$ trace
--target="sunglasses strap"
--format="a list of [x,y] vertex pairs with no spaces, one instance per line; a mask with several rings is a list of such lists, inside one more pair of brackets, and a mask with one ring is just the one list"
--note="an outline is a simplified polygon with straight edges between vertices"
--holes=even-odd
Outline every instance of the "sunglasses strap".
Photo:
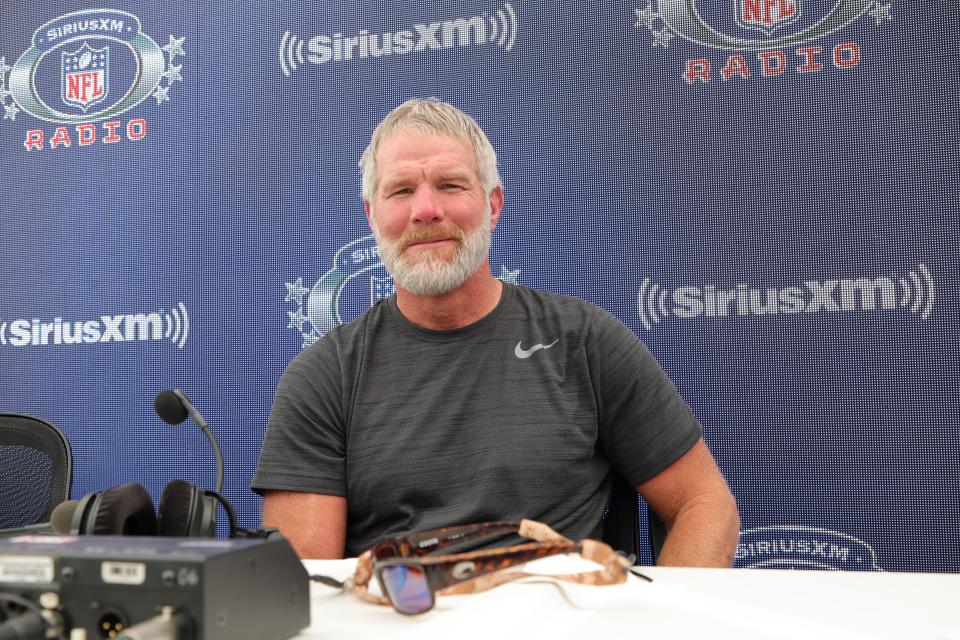
[[580,545],[580,555],[585,559],[600,564],[602,568],[594,571],[569,574],[545,574],[517,571],[503,571],[480,576],[474,579],[450,586],[437,592],[441,595],[462,595],[483,592],[508,582],[531,577],[540,577],[587,585],[608,585],[626,582],[631,563],[628,558],[616,552],[608,545],[599,541],[584,539]]
[[373,576],[373,570],[372,549],[362,553],[358,558],[357,564],[353,575],[345,581],[344,586],[345,590],[353,593],[363,600],[370,603],[382,605],[390,605],[389,599],[385,595],[377,596],[369,593],[369,583]]

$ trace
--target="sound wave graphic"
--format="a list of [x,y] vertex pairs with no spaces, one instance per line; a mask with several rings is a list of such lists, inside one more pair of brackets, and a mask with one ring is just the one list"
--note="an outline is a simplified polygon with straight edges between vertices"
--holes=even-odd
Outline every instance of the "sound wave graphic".
[[164,337],[171,340],[178,348],[183,349],[186,343],[189,333],[190,327],[189,316],[186,308],[182,302],[168,313],[164,314],[165,333]]
[[279,50],[279,57],[281,69],[285,76],[288,77],[301,65],[305,64],[305,59],[303,52],[305,41],[286,30],[280,41]]
[[916,271],[910,271],[907,275],[909,279],[903,277],[899,278],[901,292],[900,307],[909,307],[910,312],[921,316],[924,320],[928,318],[933,308],[936,296],[933,278],[925,265],[921,262],[918,266],[919,275]]
[[503,8],[498,10],[495,15],[487,17],[491,30],[488,39],[488,43],[495,43],[499,46],[507,51],[512,50],[517,38],[519,28],[519,24],[516,13],[510,3],[505,3]]
[[[645,329],[649,331],[653,326],[661,321],[661,319],[670,315],[669,310],[666,305],[666,299],[669,295],[669,291],[665,289],[661,290],[657,283],[652,283],[649,278],[643,278],[638,295],[638,309],[641,321]],[[650,287],[649,293],[646,289]]]

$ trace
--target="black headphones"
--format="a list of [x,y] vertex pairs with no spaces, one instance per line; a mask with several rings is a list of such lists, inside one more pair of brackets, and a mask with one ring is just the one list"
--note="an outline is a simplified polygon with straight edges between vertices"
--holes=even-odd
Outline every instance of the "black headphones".
[[214,492],[200,489],[182,479],[174,479],[166,485],[161,496],[157,514],[148,491],[140,483],[127,483],[99,492],[89,493],[79,500],[70,523],[69,535],[137,535],[193,537],[214,537],[216,533],[216,507],[222,498]]
[[159,416],[170,425],[180,424],[190,415],[205,434],[214,452],[217,464],[217,491],[199,489],[185,480],[177,479],[168,482],[161,495],[158,510],[155,514],[151,496],[140,483],[127,483],[103,491],[87,494],[78,501],[68,501],[55,508],[51,517],[52,528],[58,533],[66,535],[128,535],[194,537],[216,537],[216,513],[218,504],[223,507],[229,518],[229,537],[254,538],[268,538],[280,535],[276,529],[247,530],[239,527],[235,513],[229,502],[219,493],[223,483],[223,464],[220,450],[204,419],[181,390],[164,390],[155,398],[155,408]]

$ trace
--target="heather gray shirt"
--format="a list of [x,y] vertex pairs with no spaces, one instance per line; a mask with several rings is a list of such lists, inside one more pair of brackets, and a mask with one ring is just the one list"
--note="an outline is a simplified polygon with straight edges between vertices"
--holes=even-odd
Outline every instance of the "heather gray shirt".
[[609,498],[611,465],[635,485],[650,478],[684,454],[700,437],[700,426],[668,378],[635,334],[606,311],[577,299],[505,284],[500,303],[490,314],[472,325],[454,330],[427,330],[411,324],[397,309],[395,297],[380,302],[359,319],[334,329],[292,361],[280,381],[252,487],[256,490],[280,489],[346,496],[348,505],[346,555],[355,556],[386,535],[475,522],[529,518],[544,522],[576,540],[594,534]]

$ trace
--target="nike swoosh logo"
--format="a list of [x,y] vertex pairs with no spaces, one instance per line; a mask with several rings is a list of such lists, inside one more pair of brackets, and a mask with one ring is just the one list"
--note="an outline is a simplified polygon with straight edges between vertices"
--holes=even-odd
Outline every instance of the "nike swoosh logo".
[[537,344],[526,350],[522,348],[522,341],[518,342],[515,348],[515,354],[517,358],[524,359],[528,358],[534,353],[542,349],[548,349],[555,345],[560,340],[558,339],[547,345]]

